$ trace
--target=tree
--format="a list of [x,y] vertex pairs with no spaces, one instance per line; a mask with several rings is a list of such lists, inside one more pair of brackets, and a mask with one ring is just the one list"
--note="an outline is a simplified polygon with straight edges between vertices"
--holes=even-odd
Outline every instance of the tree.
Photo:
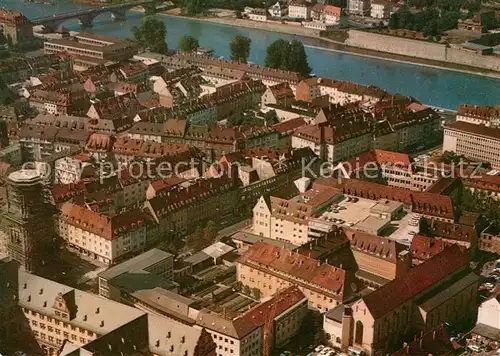
[[278,123],[279,121],[278,117],[275,110],[272,110],[265,113],[264,117],[266,124],[266,125],[270,125]]
[[255,299],[260,300],[261,294],[261,293],[260,289],[256,288],[253,288],[252,287],[251,292]]
[[311,68],[309,67],[306,53],[302,42],[297,40],[293,40],[290,44],[289,56],[288,65],[288,70],[298,72],[304,76],[308,76],[311,72]]
[[250,295],[250,287],[247,285],[243,285],[242,289],[242,293],[248,295]]
[[424,235],[427,236],[432,237],[431,227],[430,226],[428,220],[424,217],[422,217],[419,222],[419,233]]
[[150,51],[158,53],[167,53],[168,49],[166,41],[166,27],[165,23],[161,18],[154,16],[146,16],[139,27],[134,26],[132,30],[135,40],[143,47]]
[[194,16],[201,13],[206,6],[204,5],[207,5],[201,1],[203,0],[184,0],[184,9],[186,9],[188,15],[193,16]]
[[251,39],[241,35],[236,35],[232,40],[230,44],[230,55],[232,60],[241,62],[246,63],[249,56],[250,52]]
[[203,239],[205,243],[207,246],[211,245],[214,241],[217,235],[217,227],[216,223],[212,221],[208,221],[203,231]]
[[186,246],[190,249],[194,251],[198,251],[201,250],[203,243],[203,231],[201,227],[197,227],[195,231],[189,235],[188,236],[186,240]]
[[272,68],[275,68],[297,72],[305,76],[309,75],[311,69],[308,64],[307,57],[303,44],[299,41],[295,40],[290,42],[281,39],[273,42],[268,47],[265,61],[265,65]]
[[398,29],[399,27],[399,14],[396,12],[390,16],[389,22],[388,24],[389,28],[394,29]]
[[199,46],[198,40],[191,36],[184,36],[179,40],[178,49],[181,52],[191,52],[197,49]]
[[271,43],[267,48],[267,54],[265,60],[265,66],[272,68],[280,68],[282,64],[283,56],[286,47],[288,42],[285,40],[281,39]]

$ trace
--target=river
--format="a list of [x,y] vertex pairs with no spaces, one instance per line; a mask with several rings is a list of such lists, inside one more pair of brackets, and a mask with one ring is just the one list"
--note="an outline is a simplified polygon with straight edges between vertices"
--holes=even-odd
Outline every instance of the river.
[[[493,105],[500,104],[500,79],[434,68],[363,57],[315,48],[306,47],[310,66],[316,75],[381,87],[392,93],[398,93],[412,96],[426,104],[456,110],[459,104],[464,103],[479,105]],[[223,25],[182,18],[162,16],[167,26],[167,42],[170,48],[175,48],[182,35],[190,35],[198,39],[201,46],[212,48],[216,56],[228,57],[228,48],[231,38],[239,33],[252,39],[251,51],[249,60],[258,64],[264,64],[267,46],[276,39],[282,38],[287,39],[300,38],[295,36],[264,31]],[[67,12],[88,7],[87,5],[75,4],[67,0],[56,0],[55,6],[27,4],[22,0],[0,0],[0,7],[21,11],[29,18],[34,18]],[[140,24],[143,14],[129,11],[127,20],[123,22],[113,22],[109,14],[103,14],[96,18],[90,32],[117,37],[131,37],[131,27]],[[70,30],[81,30],[77,20],[69,20],[63,24]]]

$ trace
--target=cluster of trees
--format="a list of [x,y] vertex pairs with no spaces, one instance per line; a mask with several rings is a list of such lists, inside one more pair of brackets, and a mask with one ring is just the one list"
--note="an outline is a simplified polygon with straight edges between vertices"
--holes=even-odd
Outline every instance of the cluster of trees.
[[270,44],[267,49],[267,53],[265,61],[265,65],[268,67],[297,72],[305,76],[309,75],[312,69],[309,67],[306,53],[303,45],[299,40],[288,41],[281,39]]
[[198,226],[195,231],[187,237],[186,242],[186,247],[192,251],[197,252],[213,244],[215,239],[217,235],[217,227],[216,223],[212,221],[208,221],[204,228]]
[[480,9],[481,5],[481,0],[407,0],[407,6],[421,9],[424,8],[436,7],[441,10],[450,11],[458,11],[461,9],[466,9],[470,11],[476,11]]
[[457,11],[446,11],[444,10],[440,11],[435,8],[427,8],[420,12],[412,13],[405,6],[397,12],[392,14],[389,21],[389,27],[393,29],[398,29],[402,28],[410,30],[419,31],[423,32],[426,37],[439,35],[443,31],[444,31],[456,28],[458,21],[461,17],[461,13]]
[[483,214],[483,215],[488,222],[493,225],[493,228],[500,229],[500,201],[494,199],[490,196],[484,192],[476,190],[473,192],[467,189],[463,189],[460,196],[458,207],[459,211],[470,211]]
[[141,47],[150,51],[158,53],[168,53],[168,47],[166,41],[166,36],[167,32],[165,23],[162,19],[156,16],[146,16],[142,21],[141,26],[135,26],[131,29],[135,40]]

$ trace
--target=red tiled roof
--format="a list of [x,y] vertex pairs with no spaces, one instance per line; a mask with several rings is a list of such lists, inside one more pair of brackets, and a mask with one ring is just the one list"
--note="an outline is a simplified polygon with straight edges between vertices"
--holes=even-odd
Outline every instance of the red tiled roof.
[[500,106],[494,106],[496,107],[488,106],[479,106],[473,105],[463,104],[459,106],[457,114],[461,116],[471,117],[485,120],[490,121],[488,120],[495,117],[500,118]]
[[410,168],[411,163],[408,154],[376,149],[371,151],[365,152],[356,157],[354,157],[347,161],[348,165],[347,167],[354,170],[361,169],[368,164],[388,165],[392,165],[403,168]]
[[391,187],[371,182],[354,179],[345,179],[339,183],[336,179],[320,179],[319,182],[337,187],[342,190],[344,194],[375,200],[386,199],[400,202],[410,206],[412,205],[412,198],[411,191],[404,189],[395,187]]
[[85,190],[85,182],[81,181],[75,184],[54,184],[52,188],[52,195],[53,199],[56,204],[61,203],[67,201],[76,196],[84,194]]
[[429,222],[429,228],[433,236],[439,237],[447,239],[471,243],[477,236],[476,232],[473,226],[469,226],[467,225],[447,222],[435,220],[431,221],[433,222]]
[[258,242],[250,247],[248,251],[237,261],[242,264],[255,263],[273,269],[291,276],[300,279],[324,289],[336,295],[336,299],[342,300],[344,293],[344,285],[346,281],[347,274],[345,270],[318,261],[303,255],[262,242]]
[[446,242],[440,239],[436,239],[434,238],[421,235],[415,235],[412,240],[411,245],[411,250],[413,258],[420,260],[425,260],[429,259],[444,250],[444,248],[452,245],[452,242]]
[[91,151],[102,151],[106,152],[110,150],[111,149],[111,145],[113,141],[111,136],[106,134],[100,133],[93,133],[89,138],[87,142],[86,149],[86,150]]
[[405,246],[392,240],[382,237],[374,235],[358,230],[345,228],[344,230],[350,242],[351,249],[359,251],[366,254],[370,254],[393,263],[397,263],[399,255],[402,251],[406,250]]
[[482,175],[481,177],[475,178],[463,178],[464,186],[470,187],[497,192],[500,192],[500,176]]
[[69,203],[64,203],[61,208],[60,218],[64,220],[69,224],[109,240],[112,240],[123,233],[143,226],[144,222],[144,218],[139,210],[130,210],[115,216],[111,218],[88,209],[86,207]]
[[468,254],[466,254],[456,245],[452,245],[427,261],[415,267],[402,276],[395,279],[362,298],[364,302],[375,320],[381,317],[395,309],[405,302],[416,296],[455,272],[456,271],[468,265]]
[[141,157],[162,157],[174,155],[191,150],[187,144],[172,144],[160,143],[152,141],[147,141],[125,137],[120,137],[116,139],[111,151],[117,154],[130,155]]
[[[241,338],[248,334],[257,328],[263,326],[269,318],[275,318],[282,313],[293,307],[298,303],[302,301],[306,298],[297,286],[291,286],[286,289],[281,291],[277,301],[275,301],[277,297],[276,296],[267,301],[257,305],[240,317],[234,320],[233,323],[236,331]],[[274,315],[269,315],[273,307],[273,303],[277,303]]]
[[339,7],[331,5],[325,5],[323,11],[327,14],[329,14],[340,17],[342,12],[342,9]]
[[395,352],[390,354],[390,356],[404,356],[408,355],[417,356],[442,355],[452,355],[456,353],[455,341],[451,341],[450,336],[442,325],[428,332],[422,336],[409,343],[401,349]]
[[306,125],[306,121],[302,118],[300,117],[293,119],[289,120],[273,125],[274,129],[282,134],[286,134],[292,132],[301,127]]
[[413,204],[413,211],[424,214],[428,215],[437,216],[443,217],[449,219],[454,219],[454,215],[453,202],[450,196],[442,195],[434,193],[422,192],[412,192]]

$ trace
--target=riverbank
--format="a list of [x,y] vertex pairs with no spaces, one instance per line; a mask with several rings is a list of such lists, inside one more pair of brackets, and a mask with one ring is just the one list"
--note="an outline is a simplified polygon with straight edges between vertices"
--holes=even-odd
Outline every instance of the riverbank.
[[[158,13],[168,17],[176,17],[205,22],[214,23],[227,26],[234,26],[265,31],[281,33],[300,37],[305,46],[316,49],[336,52],[371,58],[380,59],[394,62],[452,71],[469,74],[485,76],[497,79],[500,79],[500,72],[490,71],[480,68],[457,64],[390,53],[361,48],[347,45],[342,42],[326,38],[319,37],[319,31],[298,26],[278,23],[260,22],[230,17],[190,17],[176,14],[176,9]],[[142,11],[138,8],[137,11]]]

